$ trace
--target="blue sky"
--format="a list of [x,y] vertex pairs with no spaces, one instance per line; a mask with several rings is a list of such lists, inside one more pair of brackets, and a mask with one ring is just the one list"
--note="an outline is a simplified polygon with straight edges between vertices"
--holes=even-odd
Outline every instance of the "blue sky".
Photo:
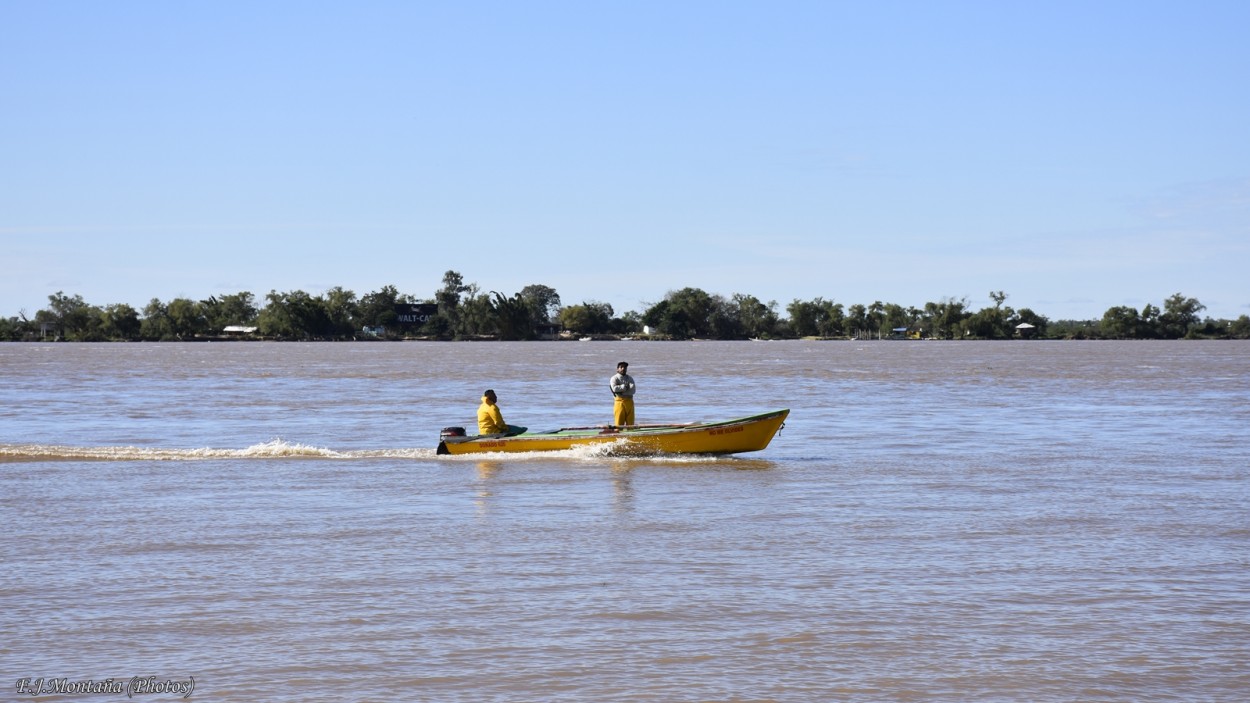
[[1200,300],[1214,318],[1250,314],[1250,41],[1250,2],[341,2],[0,2],[0,315],[33,314],[58,290],[100,305],[243,292],[353,290],[359,296],[387,286],[430,297],[449,268],[484,289],[513,294],[529,283],[552,286],[567,304],[597,300],[638,312],[683,286],[789,304],[792,299],[912,305],[966,296],[974,310],[991,304],[988,292],[1005,290],[1008,304],[1058,319],[1097,319],[1110,306],[1156,304],[1177,291]]

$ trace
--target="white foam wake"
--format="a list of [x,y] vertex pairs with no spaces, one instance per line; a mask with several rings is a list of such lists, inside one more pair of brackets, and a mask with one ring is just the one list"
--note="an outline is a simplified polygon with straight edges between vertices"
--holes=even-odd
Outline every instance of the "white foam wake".
[[180,449],[174,448],[119,446],[80,447],[60,445],[20,444],[0,444],[0,461],[14,462],[29,461],[188,461],[222,459],[268,459],[293,458],[338,459],[342,460],[380,458],[428,458],[434,455],[434,450],[409,448],[373,450],[339,451],[275,438],[267,442],[240,449],[208,448]]

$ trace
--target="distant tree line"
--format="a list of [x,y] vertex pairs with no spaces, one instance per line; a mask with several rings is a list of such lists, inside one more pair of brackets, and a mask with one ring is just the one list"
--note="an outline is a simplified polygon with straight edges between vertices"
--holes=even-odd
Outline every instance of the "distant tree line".
[[[200,299],[176,298],[165,303],[154,298],[140,311],[124,303],[97,306],[59,291],[49,297],[49,306],[35,313],[0,319],[0,341],[155,341],[216,339],[242,327],[252,337],[277,340],[336,340],[422,338],[444,340],[484,339],[525,340],[563,335],[646,336],[662,339],[912,338],[967,339],[1059,338],[1100,339],[1250,338],[1250,319],[1244,314],[1234,321],[1199,317],[1206,306],[1178,292],[1165,300],[1162,309],[1149,303],[1141,311],[1125,306],[1111,307],[1100,320],[1051,320],[1027,308],[1016,310],[1006,305],[1007,293],[990,291],[993,306],[973,311],[966,299],[945,298],[919,307],[878,302],[846,305],[822,298],[788,303],[783,317],[775,300],[766,303],[746,293],[726,297],[689,287],[673,291],[640,313],[631,311],[618,316],[609,304],[590,300],[565,306],[554,288],[534,283],[511,295],[483,290],[456,271],[447,271],[432,297],[418,298],[389,285],[360,297],[338,286],[317,297],[303,291],[271,292],[260,302],[249,291]],[[423,303],[437,310],[420,326],[398,324],[397,305]]]

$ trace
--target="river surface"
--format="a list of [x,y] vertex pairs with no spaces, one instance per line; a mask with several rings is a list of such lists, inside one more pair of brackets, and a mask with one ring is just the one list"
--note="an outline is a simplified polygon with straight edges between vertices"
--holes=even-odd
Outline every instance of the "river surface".
[[[1250,342],[638,342],[400,343],[0,344],[0,665],[9,700],[109,700],[136,690],[147,700],[194,701],[1244,701],[1250,687]],[[539,430],[612,421],[608,379],[621,359],[631,362],[640,423],[727,419],[786,407],[792,414],[766,451],[732,457],[630,458],[582,452],[442,458],[433,452],[442,426],[470,427],[483,389],[496,389],[506,421]]]

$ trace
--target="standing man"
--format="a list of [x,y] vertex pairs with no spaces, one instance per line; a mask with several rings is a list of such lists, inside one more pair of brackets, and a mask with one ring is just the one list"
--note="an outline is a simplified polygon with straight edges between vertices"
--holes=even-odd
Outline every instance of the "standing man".
[[617,364],[617,372],[610,380],[610,388],[614,396],[614,424],[618,426],[635,425],[635,410],[633,397],[637,388],[634,379],[627,373],[628,363],[623,361]]

